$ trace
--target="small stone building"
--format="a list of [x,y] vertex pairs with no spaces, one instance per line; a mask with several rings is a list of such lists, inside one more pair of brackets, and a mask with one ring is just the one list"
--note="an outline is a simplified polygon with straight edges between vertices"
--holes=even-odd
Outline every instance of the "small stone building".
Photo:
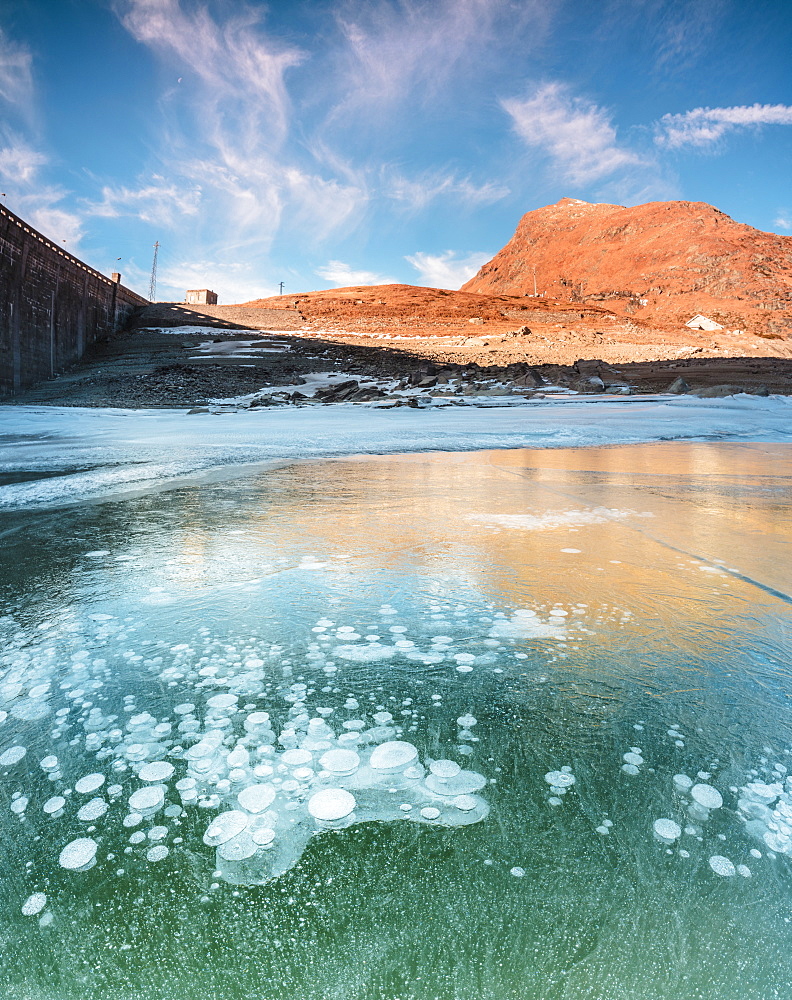
[[199,289],[197,290],[187,290],[186,295],[185,303],[190,305],[197,304],[201,304],[216,305],[218,301],[217,293],[208,289]]

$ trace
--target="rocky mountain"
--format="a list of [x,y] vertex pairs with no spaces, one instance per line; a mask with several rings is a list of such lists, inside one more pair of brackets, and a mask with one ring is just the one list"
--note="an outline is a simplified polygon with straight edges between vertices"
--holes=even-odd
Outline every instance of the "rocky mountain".
[[655,202],[633,207],[590,203],[565,197],[557,203],[524,214],[511,241],[461,289],[473,293],[532,296],[535,290],[550,299],[599,306],[665,327],[681,327],[697,313],[715,319],[720,325],[771,338],[792,337],[792,237],[763,232],[735,221],[711,205],[701,202]]

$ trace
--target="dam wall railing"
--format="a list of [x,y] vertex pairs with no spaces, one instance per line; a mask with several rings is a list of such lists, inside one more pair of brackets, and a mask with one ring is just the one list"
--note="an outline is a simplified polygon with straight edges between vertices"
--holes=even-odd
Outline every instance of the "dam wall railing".
[[54,375],[79,359],[92,343],[105,338],[123,327],[135,309],[149,304],[148,300],[90,267],[38,232],[4,206],[0,206],[0,397],[12,395],[29,385]]

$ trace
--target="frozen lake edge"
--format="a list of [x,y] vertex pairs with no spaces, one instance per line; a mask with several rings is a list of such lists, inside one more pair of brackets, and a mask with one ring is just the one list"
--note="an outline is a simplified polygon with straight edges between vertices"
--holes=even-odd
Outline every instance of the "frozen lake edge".
[[0,510],[48,508],[175,486],[205,476],[244,474],[257,465],[358,455],[524,448],[564,448],[688,440],[701,441],[792,442],[792,402],[789,397],[740,395],[719,399],[657,395],[614,398],[573,397],[529,403],[524,406],[482,408],[464,407],[382,410],[343,404],[300,410],[266,410],[213,414],[188,414],[186,410],[0,406]]

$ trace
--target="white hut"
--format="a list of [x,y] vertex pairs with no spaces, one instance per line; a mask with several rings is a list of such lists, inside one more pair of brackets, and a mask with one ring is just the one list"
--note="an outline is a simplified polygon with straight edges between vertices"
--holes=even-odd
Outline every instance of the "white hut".
[[685,324],[688,328],[709,331],[721,330],[723,327],[711,319],[700,314],[697,314]]

